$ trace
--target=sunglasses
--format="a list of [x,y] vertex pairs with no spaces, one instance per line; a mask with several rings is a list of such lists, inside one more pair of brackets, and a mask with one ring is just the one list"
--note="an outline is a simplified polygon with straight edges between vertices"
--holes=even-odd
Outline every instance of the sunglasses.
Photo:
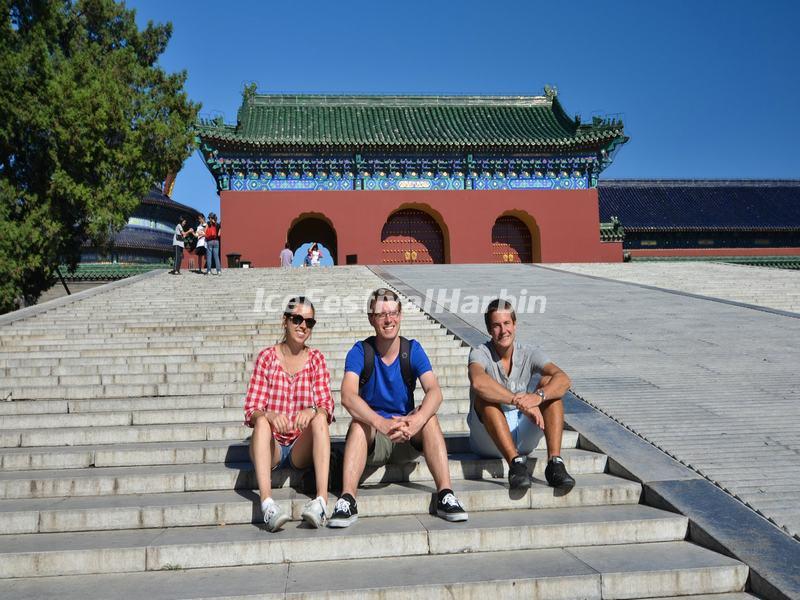
[[283,314],[295,325],[299,325],[305,321],[305,323],[308,329],[313,329],[317,321],[313,318],[305,318],[298,314],[286,312]]

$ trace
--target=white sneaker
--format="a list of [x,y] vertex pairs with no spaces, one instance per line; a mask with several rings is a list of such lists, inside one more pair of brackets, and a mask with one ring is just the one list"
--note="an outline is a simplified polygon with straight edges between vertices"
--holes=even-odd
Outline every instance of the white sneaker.
[[290,520],[290,516],[276,503],[274,501],[270,501],[265,504],[262,504],[263,517],[266,525],[270,532],[274,532],[280,529],[284,524]]
[[319,528],[325,525],[327,521],[326,508],[326,503],[322,497],[318,497],[305,504],[301,515],[302,519],[314,528]]

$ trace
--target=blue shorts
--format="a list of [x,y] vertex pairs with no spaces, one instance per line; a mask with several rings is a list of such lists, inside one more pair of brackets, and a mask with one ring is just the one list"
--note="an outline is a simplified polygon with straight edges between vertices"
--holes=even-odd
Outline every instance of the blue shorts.
[[296,440],[290,444],[285,446],[279,444],[280,450],[280,458],[277,464],[273,467],[273,471],[274,470],[289,468],[295,468],[292,464],[290,459],[291,457],[291,451],[293,447]]
[[[535,449],[543,437],[544,433],[542,429],[528,417],[515,408],[504,412],[515,445],[520,455],[528,455]],[[493,440],[486,430],[472,406],[466,420],[470,429],[469,442],[472,452],[484,458],[503,458]]]

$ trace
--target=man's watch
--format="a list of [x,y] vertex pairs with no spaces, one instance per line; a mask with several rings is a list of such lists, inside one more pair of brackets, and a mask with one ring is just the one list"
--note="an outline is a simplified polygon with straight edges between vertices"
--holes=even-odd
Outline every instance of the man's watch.
[[539,395],[541,399],[544,402],[546,400],[546,396],[543,390],[544,389],[539,389],[535,391],[535,394]]

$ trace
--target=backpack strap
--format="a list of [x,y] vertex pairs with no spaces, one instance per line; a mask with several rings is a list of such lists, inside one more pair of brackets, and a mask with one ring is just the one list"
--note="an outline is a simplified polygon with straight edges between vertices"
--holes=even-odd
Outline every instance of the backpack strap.
[[410,355],[411,351],[411,346],[410,342],[407,338],[400,336],[400,361],[401,375],[408,393],[408,397],[413,401],[413,394],[416,387],[416,379],[411,364],[411,359]]
[[361,344],[364,355],[364,365],[361,372],[359,380],[359,394],[363,399],[363,389],[370,379],[374,371],[374,361],[376,353],[375,348],[375,336],[371,336],[360,342]]

